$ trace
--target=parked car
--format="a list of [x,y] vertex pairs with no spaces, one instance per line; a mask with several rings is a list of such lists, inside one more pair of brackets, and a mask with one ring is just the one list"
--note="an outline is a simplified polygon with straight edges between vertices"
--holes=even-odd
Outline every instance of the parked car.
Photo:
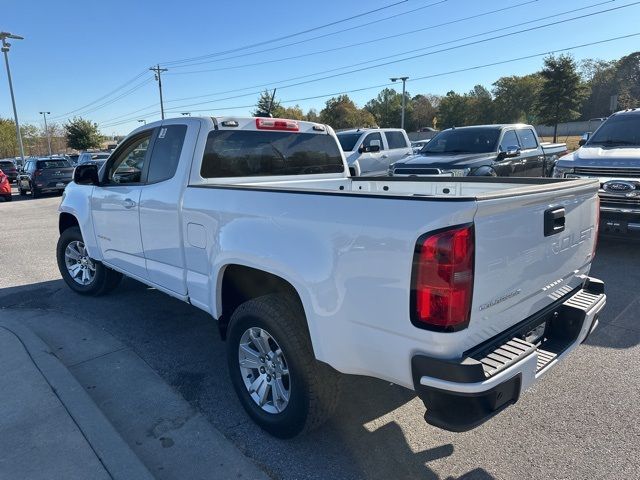
[[12,201],[12,194],[11,187],[8,176],[0,168],[0,196],[2,196],[5,202]]
[[26,162],[25,166],[18,178],[18,188],[20,195],[26,195],[29,191],[35,199],[43,193],[55,191],[62,192],[68,183],[72,180],[73,168],[69,162],[62,158],[29,158]]
[[17,178],[18,172],[16,165],[13,160],[9,159],[2,159],[0,162],[0,168],[4,173],[7,177],[8,181],[11,183],[15,182]]
[[594,178],[600,181],[600,219],[603,232],[615,234],[640,234],[640,107],[615,113],[606,120],[576,151],[560,158],[557,163],[554,172],[555,178]]
[[84,164],[95,162],[99,167],[109,158],[110,154],[109,152],[85,152],[80,154],[77,161],[77,165]]
[[431,139],[423,139],[425,140],[421,140],[413,141],[411,143],[411,147],[413,151],[414,154],[417,154],[426,144],[430,142]]
[[449,128],[439,133],[417,154],[393,163],[389,169],[389,175],[398,176],[416,176],[425,175],[448,176],[505,176],[538,177],[550,176],[556,160],[567,151],[566,144],[562,143],[553,144],[540,142],[534,128],[529,125],[515,124],[487,125]]
[[[143,125],[122,141],[100,172],[95,165],[79,165],[60,205],[57,260],[61,275],[72,291],[95,296],[112,290],[124,274],[210,313],[218,322],[219,331],[227,343],[227,360],[233,387],[250,417],[273,436],[290,437],[321,424],[335,409],[340,373],[372,376],[415,390],[427,407],[427,422],[454,431],[470,430],[518,400],[522,393],[590,334],[605,303],[602,282],[588,277],[597,233],[598,183],[592,180],[470,178],[464,179],[429,177],[413,179],[352,177],[332,128],[315,123],[267,118],[182,117]],[[134,158],[143,174],[124,183],[117,172]]]
[[370,175],[385,175],[390,164],[412,154],[410,142],[405,131],[401,129],[372,129],[358,129],[339,131],[337,136],[343,151],[345,152],[351,176]]

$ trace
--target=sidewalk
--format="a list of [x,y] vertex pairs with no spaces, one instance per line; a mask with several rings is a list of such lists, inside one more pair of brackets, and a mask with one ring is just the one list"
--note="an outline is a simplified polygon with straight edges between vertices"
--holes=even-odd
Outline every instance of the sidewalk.
[[0,310],[0,478],[58,479],[119,479],[228,478],[265,479],[269,478],[170,387],[135,353],[109,334],[57,313],[16,309]]

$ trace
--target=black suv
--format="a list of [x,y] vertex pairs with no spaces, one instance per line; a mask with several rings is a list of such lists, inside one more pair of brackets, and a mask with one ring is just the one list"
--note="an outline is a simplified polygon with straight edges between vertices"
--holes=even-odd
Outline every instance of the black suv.
[[45,192],[57,191],[61,193],[69,182],[71,182],[74,169],[66,159],[60,158],[37,158],[37,159],[27,159],[23,170],[18,177],[18,188],[20,195],[26,195],[29,190],[34,198]]

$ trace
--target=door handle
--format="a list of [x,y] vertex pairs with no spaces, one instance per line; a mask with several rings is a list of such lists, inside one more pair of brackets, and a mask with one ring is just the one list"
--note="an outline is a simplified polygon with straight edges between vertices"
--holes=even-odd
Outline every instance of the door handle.
[[382,157],[384,159],[388,158],[388,155],[387,154],[383,154]]
[[545,237],[557,234],[565,230],[565,226],[566,219],[565,216],[565,209],[561,207],[547,209],[544,213],[544,235]]
[[128,198],[124,200],[123,205],[126,209],[130,209],[136,206],[136,202]]

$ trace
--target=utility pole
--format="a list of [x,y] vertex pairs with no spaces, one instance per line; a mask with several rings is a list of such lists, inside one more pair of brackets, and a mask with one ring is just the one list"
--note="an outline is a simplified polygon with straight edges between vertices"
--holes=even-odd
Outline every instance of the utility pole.
[[7,38],[21,40],[25,39],[23,37],[6,32],[0,32],[0,38],[2,41],[2,45],[1,50],[4,54],[6,68],[7,72],[8,80],[12,102],[14,117],[16,128],[16,134],[21,158],[23,165],[25,160],[24,153],[24,149],[21,135],[16,106],[8,58],[8,54],[11,44],[6,41]]
[[43,115],[45,128],[45,132],[47,136],[48,146],[49,155],[51,158],[52,154],[51,143],[50,133],[48,129],[46,115],[50,115],[51,113],[52,112],[47,112],[41,111],[40,114]]
[[401,80],[403,85],[402,90],[402,97],[401,124],[401,128],[404,129],[405,117],[405,89],[406,81],[410,77],[406,76],[404,77],[390,78],[391,82],[396,82],[397,80]]
[[167,68],[160,68],[159,64],[154,67],[150,67],[149,70],[154,71],[155,75],[155,79],[158,81],[160,101],[161,113],[161,117],[163,121],[165,117],[164,114],[163,97],[162,90],[161,73],[167,71]]

